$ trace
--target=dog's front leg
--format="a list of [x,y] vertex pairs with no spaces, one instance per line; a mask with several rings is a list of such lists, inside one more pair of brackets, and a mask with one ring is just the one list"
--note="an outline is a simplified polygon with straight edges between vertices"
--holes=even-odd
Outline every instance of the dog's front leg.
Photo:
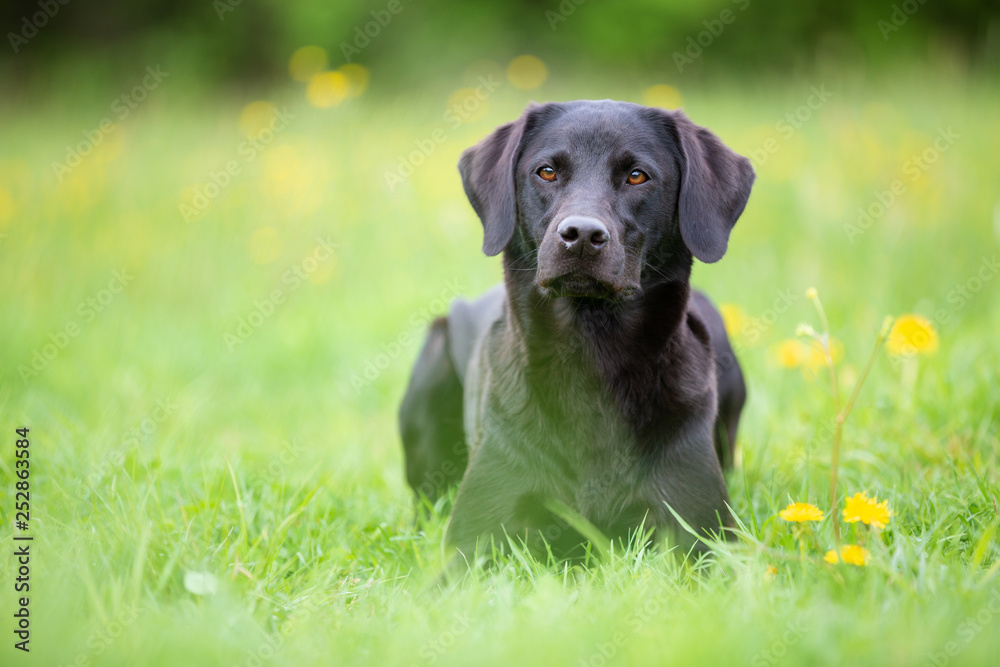
[[530,482],[533,477],[528,471],[520,470],[511,453],[499,443],[486,441],[480,443],[473,455],[457,495],[447,531],[447,543],[456,547],[468,558],[473,557],[478,548],[480,552],[490,548],[491,538],[501,550],[507,547],[507,537],[521,534],[527,526],[519,516],[518,505],[519,500],[531,494]]
[[[660,524],[668,528],[668,532],[685,550],[692,547],[699,552],[707,551],[707,545],[699,539],[719,535],[725,538],[732,537],[725,529],[734,527],[734,523],[730,508],[730,502],[721,468],[714,450],[710,429],[702,428],[698,434],[674,443],[658,462],[651,479],[654,490],[652,495],[660,502]],[[680,516],[697,535],[691,535],[678,524],[673,512]]]

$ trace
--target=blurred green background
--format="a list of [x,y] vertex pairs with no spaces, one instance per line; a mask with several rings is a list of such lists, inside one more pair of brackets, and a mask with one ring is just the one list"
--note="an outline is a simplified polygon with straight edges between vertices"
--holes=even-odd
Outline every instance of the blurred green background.
[[[0,9],[0,409],[0,514],[3,520],[2,664],[587,664],[991,664],[1000,650],[997,503],[1000,305],[996,257],[1000,234],[1000,9],[988,1],[795,4],[771,2],[445,2],[394,0],[355,3],[15,1]],[[744,539],[698,567],[649,551],[584,568],[508,559],[448,592],[434,590],[447,507],[417,529],[394,417],[426,324],[457,295],[475,295],[500,279],[499,260],[481,256],[481,227],[464,196],[455,166],[460,152],[520,113],[528,101],[611,98],[681,109],[754,162],[759,179],[722,262],[695,268],[695,282],[722,305],[750,385],[737,468],[727,478],[736,512],[748,526]],[[826,497],[832,397],[810,349],[794,339],[798,322],[819,323],[804,290],[817,287],[830,319],[844,392],[857,381],[884,315],[918,315],[939,342],[917,358],[881,355],[845,430],[840,496],[863,490],[889,501],[895,516],[881,535],[850,528],[872,553],[867,567],[823,563],[838,502]],[[32,653],[13,650],[14,428],[31,428]],[[816,503],[828,516],[812,533],[796,534],[776,514],[792,499]]]
[[[917,0],[877,3],[855,0],[834,4],[791,4],[770,0],[597,2],[588,0],[459,3],[442,0],[381,0],[333,3],[166,0],[117,3],[107,1],[55,2],[52,19],[35,21],[44,36],[19,45],[17,62],[5,62],[6,73],[22,83],[31,82],[42,88],[54,69],[94,76],[99,72],[122,74],[137,60],[167,62],[178,70],[191,68],[191,83],[206,88],[229,84],[266,85],[281,81],[289,54],[306,43],[328,48],[333,66],[346,60],[341,44],[351,45],[372,19],[383,25],[367,29],[370,42],[357,58],[381,73],[373,90],[390,95],[426,87],[426,80],[459,75],[470,60],[535,52],[571,72],[634,78],[667,68],[674,54],[727,9],[740,20],[724,23],[725,38],[713,42],[710,55],[691,67],[686,80],[703,81],[728,71],[757,76],[764,70],[782,77],[822,65],[876,70],[893,62],[926,67],[948,57],[966,68],[996,67],[1000,58],[1000,28],[994,3],[972,0],[939,3]],[[0,10],[5,32],[24,33],[23,21],[52,3],[36,0],[11,0]],[[403,17],[393,29],[388,26],[398,16]],[[66,58],[70,54],[86,54],[86,58]]]

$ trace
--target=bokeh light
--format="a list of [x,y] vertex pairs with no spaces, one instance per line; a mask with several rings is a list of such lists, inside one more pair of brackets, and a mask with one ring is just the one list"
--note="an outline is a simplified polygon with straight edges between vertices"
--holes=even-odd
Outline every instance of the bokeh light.
[[349,80],[345,74],[339,71],[328,71],[317,74],[310,78],[306,92],[307,99],[312,106],[319,108],[330,108],[339,105],[348,95],[351,85]]
[[472,122],[480,119],[486,115],[488,108],[488,102],[482,94],[472,87],[464,87],[453,92],[449,97],[446,103],[446,111],[463,122]]
[[256,101],[248,104],[241,111],[238,122],[240,131],[246,136],[250,137],[259,135],[261,131],[269,127],[274,118],[277,111],[276,107],[269,101]]
[[370,73],[368,69],[361,65],[354,63],[342,65],[338,70],[342,75],[346,77],[348,84],[347,96],[353,98],[358,97],[364,93],[368,86],[370,79]]
[[683,105],[683,97],[678,89],[667,84],[657,84],[644,89],[642,96],[642,101],[644,105],[656,107],[671,110],[679,108]]
[[328,61],[326,50],[317,46],[304,46],[294,52],[289,61],[289,73],[295,81],[308,82],[312,77],[326,69]]
[[545,64],[538,58],[532,55],[522,55],[513,59],[507,66],[507,77],[511,84],[517,88],[525,90],[531,90],[540,87],[546,80],[548,76],[548,70]]
[[4,228],[9,220],[13,217],[16,211],[14,200],[9,191],[2,187],[0,187],[0,231]]

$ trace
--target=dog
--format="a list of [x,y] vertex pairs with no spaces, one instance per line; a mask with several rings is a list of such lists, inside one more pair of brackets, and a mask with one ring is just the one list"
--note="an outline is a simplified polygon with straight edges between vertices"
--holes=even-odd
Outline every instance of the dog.
[[433,321],[401,404],[399,416],[408,482],[417,494],[433,500],[458,483],[446,535],[447,542],[467,554],[492,541],[502,547],[513,537],[530,546],[570,553],[584,539],[555,508],[566,508],[607,537],[625,540],[640,526],[701,551],[703,539],[733,525],[723,468],[731,465],[746,387],[719,313],[704,295],[691,289],[689,280],[694,258],[710,264],[724,257],[732,228],[746,206],[755,177],[750,161],[727,148],[717,136],[679,112],[607,100],[536,104],[461,155],[459,168],[464,190],[484,229],[483,251],[488,257],[503,253],[504,282],[475,301],[455,300],[448,315]]

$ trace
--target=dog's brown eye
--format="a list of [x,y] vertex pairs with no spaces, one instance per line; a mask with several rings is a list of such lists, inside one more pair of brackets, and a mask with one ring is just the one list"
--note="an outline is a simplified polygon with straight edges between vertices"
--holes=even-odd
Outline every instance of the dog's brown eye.
[[628,183],[634,185],[642,184],[648,180],[648,175],[644,172],[640,170],[633,170],[630,174],[627,180]]
[[556,178],[556,173],[554,169],[548,166],[544,166],[539,169],[537,173],[542,179],[548,182],[553,182]]

